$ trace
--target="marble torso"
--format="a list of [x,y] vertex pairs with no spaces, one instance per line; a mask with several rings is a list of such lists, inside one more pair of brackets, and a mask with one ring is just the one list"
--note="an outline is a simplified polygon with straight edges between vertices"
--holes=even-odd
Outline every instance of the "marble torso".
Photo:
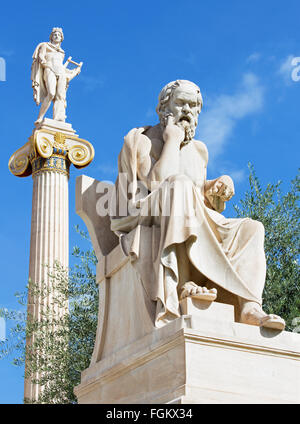
[[48,43],[45,43],[44,47],[46,51],[45,54],[46,68],[50,68],[57,76],[65,73],[65,69],[63,65],[64,53],[61,51],[59,51],[53,47]]

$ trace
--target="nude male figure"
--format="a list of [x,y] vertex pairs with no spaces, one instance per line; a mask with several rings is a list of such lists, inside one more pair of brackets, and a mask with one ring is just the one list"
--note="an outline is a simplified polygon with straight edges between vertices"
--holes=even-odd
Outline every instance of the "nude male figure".
[[40,110],[36,124],[41,123],[53,100],[53,119],[59,121],[65,122],[66,116],[65,112],[66,106],[66,93],[68,86],[70,80],[80,73],[82,64],[76,64],[78,67],[72,70],[66,68],[70,59],[63,65],[65,53],[61,46],[64,36],[61,28],[53,28],[50,37],[50,42],[44,42],[39,44],[35,50],[33,57],[32,71],[31,76],[34,93],[34,99],[37,105],[41,104]]

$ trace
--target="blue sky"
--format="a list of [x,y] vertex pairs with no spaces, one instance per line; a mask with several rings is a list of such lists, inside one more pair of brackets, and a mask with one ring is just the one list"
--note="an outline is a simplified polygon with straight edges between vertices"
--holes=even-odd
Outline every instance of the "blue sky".
[[[37,43],[47,40],[53,26],[63,26],[65,37],[62,47],[76,61],[84,61],[82,73],[69,84],[67,118],[81,137],[93,143],[96,154],[93,163],[83,171],[72,169],[70,181],[70,247],[81,242],[73,229],[76,224],[84,225],[74,211],[74,196],[75,178],[83,173],[101,180],[115,180],[117,168],[117,156],[122,146],[124,136],[132,127],[157,124],[155,109],[159,92],[167,82],[177,79],[189,79],[200,86],[204,100],[204,107],[200,116],[197,136],[208,145],[210,156],[208,175],[211,179],[226,173],[234,178],[237,196],[230,203],[236,203],[247,189],[248,161],[252,162],[262,183],[283,181],[286,188],[297,172],[299,162],[300,114],[300,83],[292,80],[291,58],[300,56],[299,24],[300,4],[296,1],[282,2],[277,0],[269,1],[178,0],[124,1],[66,1],[62,2],[19,1],[1,2],[0,55],[6,62],[6,81],[0,81],[0,121],[2,198],[0,239],[1,243],[1,258],[0,307],[16,308],[14,293],[23,290],[28,277],[32,185],[31,177],[20,179],[10,174],[7,165],[10,155],[25,143],[31,134],[38,110],[33,101],[30,77],[31,57]],[[16,369],[7,361],[0,361],[0,403],[21,403],[23,398],[23,370]],[[229,216],[233,209],[230,205],[224,214]]]

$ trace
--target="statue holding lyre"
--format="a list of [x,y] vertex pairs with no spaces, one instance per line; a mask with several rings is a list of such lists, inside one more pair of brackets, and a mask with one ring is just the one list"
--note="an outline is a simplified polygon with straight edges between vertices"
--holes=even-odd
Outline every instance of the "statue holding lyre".
[[[50,37],[50,42],[41,42],[36,48],[33,55],[33,60],[31,72],[31,76],[34,99],[37,105],[41,105],[37,121],[34,123],[39,125],[42,121],[53,100],[53,119],[59,121],[65,122],[66,116],[65,112],[66,106],[66,92],[70,81],[81,72],[82,62],[78,63],[74,62],[70,56],[63,65],[65,53],[60,46],[64,38],[62,28],[53,28]],[[67,69],[69,62],[76,66],[74,69]]]

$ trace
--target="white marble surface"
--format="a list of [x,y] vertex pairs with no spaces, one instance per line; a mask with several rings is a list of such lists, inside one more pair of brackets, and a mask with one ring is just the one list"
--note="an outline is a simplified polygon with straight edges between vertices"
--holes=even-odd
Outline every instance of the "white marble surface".
[[[212,180],[207,180],[208,150],[203,142],[194,138],[203,101],[199,87],[190,81],[177,80],[169,83],[161,90],[157,110],[160,121],[159,125],[134,128],[124,137],[124,143],[118,158],[119,177],[116,183],[115,203],[119,209],[126,205],[125,216],[115,214],[111,220],[111,227],[127,244],[127,254],[136,260],[131,262],[142,278],[143,284],[150,298],[157,303],[155,325],[159,327],[180,316],[179,300],[184,296],[194,296],[213,299],[224,291],[232,296],[230,303],[239,305],[239,321],[247,324],[284,329],[285,321],[276,315],[268,315],[262,309],[262,295],[265,283],[266,267],[264,248],[264,228],[261,222],[248,218],[228,218],[221,214],[227,201],[234,195],[234,184],[230,176],[222,175]],[[127,192],[132,192],[130,199]]]
[[[65,122],[66,116],[66,94],[69,83],[74,77],[80,73],[83,62],[77,63],[72,61],[70,56],[64,64],[65,51],[60,47],[64,37],[62,28],[56,27],[52,29],[49,42],[43,42],[38,44],[33,54],[33,61],[31,69],[31,76],[34,99],[37,105],[41,104],[39,114],[36,123],[38,125],[42,122],[48,109],[53,101],[53,119],[58,121]],[[67,67],[70,62],[76,65],[76,69],[68,69]]]
[[219,314],[212,319],[209,313],[201,315],[185,315],[160,329],[155,329],[143,337],[127,345],[99,361],[83,372],[81,383],[74,391],[80,403],[212,403],[300,403],[300,334],[281,332],[238,323],[223,318],[227,312],[222,313],[222,308],[228,306],[219,304]]

